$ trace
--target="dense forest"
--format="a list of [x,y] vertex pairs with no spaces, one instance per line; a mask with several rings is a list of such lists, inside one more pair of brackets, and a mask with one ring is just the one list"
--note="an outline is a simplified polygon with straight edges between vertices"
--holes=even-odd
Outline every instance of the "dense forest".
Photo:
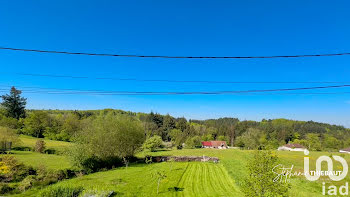
[[[40,110],[18,109],[16,113],[6,110],[6,102],[3,102],[0,109],[0,127],[3,127],[15,130],[18,134],[22,134],[40,138],[44,138],[63,141],[74,141],[76,134],[84,132],[90,123],[99,116],[104,116],[108,114],[112,116],[127,116],[140,123],[144,131],[144,137],[148,138],[156,135],[161,137],[167,146],[182,148],[193,148],[201,146],[200,142],[210,140],[224,140],[231,146],[240,147],[244,149],[274,149],[283,144],[290,143],[298,143],[307,147],[311,150],[323,150],[330,151],[350,146],[350,129],[339,126],[309,121],[299,121],[283,119],[279,119],[256,121],[241,121],[236,118],[225,118],[202,120],[187,120],[184,118],[176,118],[169,115],[162,115],[154,112],[148,113],[138,113],[113,109],[93,110]],[[20,91],[13,89],[11,95],[7,95],[2,96],[3,100],[10,99],[11,101],[11,96],[17,99],[25,105],[26,100],[20,97]]]
[[129,116],[138,121],[142,124],[146,138],[156,135],[161,136],[163,141],[168,142],[169,146],[175,146],[179,148],[183,145],[188,148],[193,148],[199,146],[201,141],[212,140],[225,140],[229,145],[249,149],[274,149],[282,144],[294,142],[302,144],[313,150],[334,150],[350,146],[350,129],[339,126],[309,121],[299,121],[283,119],[263,120],[259,122],[255,121],[241,121],[236,118],[224,118],[204,120],[187,120],[184,118],[176,118],[169,115],[163,115],[156,113],[138,113],[113,109],[95,110],[25,110],[25,116],[17,118],[8,116],[3,108],[0,112],[0,126],[16,130],[16,133],[42,138],[65,141],[74,141],[75,135],[86,127],[86,125],[100,115],[104,115],[108,114]]

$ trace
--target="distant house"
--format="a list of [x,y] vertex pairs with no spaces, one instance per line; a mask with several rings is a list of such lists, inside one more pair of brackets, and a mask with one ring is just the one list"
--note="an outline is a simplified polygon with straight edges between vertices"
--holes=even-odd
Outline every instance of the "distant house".
[[210,148],[225,149],[228,147],[225,141],[202,141],[204,142],[200,142],[202,143],[202,147],[205,148]]
[[350,153],[350,147],[348,148],[347,148],[339,150],[340,153]]
[[280,146],[278,149],[278,151],[305,151],[306,149],[303,145],[297,144],[285,144],[287,145]]

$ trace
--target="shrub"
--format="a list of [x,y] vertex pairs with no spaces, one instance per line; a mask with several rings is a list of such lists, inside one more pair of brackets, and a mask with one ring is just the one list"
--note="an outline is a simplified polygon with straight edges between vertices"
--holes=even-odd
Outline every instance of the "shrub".
[[30,175],[28,176],[22,180],[18,186],[18,188],[21,192],[25,192],[26,190],[31,188],[34,184],[36,181],[36,177],[34,175]]
[[194,148],[201,147],[201,138],[199,136],[195,136],[191,138],[188,138],[185,142],[185,148]]
[[90,196],[99,197],[107,197],[114,196],[116,193],[113,191],[106,189],[101,188],[103,189],[99,188],[101,187],[95,187],[97,188],[93,188],[86,190],[83,191],[80,196],[85,197],[92,197]]
[[5,165],[5,163],[4,162],[0,162],[0,174],[5,174],[9,173],[9,167]]
[[96,172],[104,168],[107,169],[111,169],[116,167],[123,166],[123,162],[121,158],[114,156],[115,157],[110,157],[104,158],[102,159],[95,156],[86,157],[77,155],[74,155],[76,163],[75,165],[80,166],[78,167],[88,173],[91,173]]
[[37,170],[37,175],[36,180],[37,178],[37,183],[35,184],[43,186],[52,184],[57,182],[61,180],[71,178],[75,176],[75,174],[73,171],[66,169],[68,170],[47,170],[45,166],[40,166]]
[[14,188],[9,186],[7,183],[0,183],[0,194],[5,194],[12,191],[13,189],[14,191]]
[[138,121],[132,117],[121,115],[116,116],[115,114],[111,113],[104,115],[102,113],[95,119],[87,124],[85,129],[76,135],[75,139],[76,145],[72,147],[69,153],[74,163],[74,165],[80,168],[91,169],[94,171],[99,168],[102,168],[98,165],[116,166],[119,162],[115,163],[116,158],[132,157],[135,153],[142,145],[144,141],[144,133],[143,128],[139,121]]
[[242,185],[242,190],[246,197],[254,197],[256,196],[263,197],[279,196],[283,197],[288,196],[288,191],[291,185],[283,180],[274,181],[276,175],[273,169],[278,163],[278,157],[270,151],[256,151],[254,154],[253,159],[249,162],[247,166],[248,170],[248,175]]
[[20,163],[12,156],[5,156],[1,158],[1,161],[8,167],[9,171],[9,172],[3,175],[2,175],[1,179],[2,178],[4,182],[12,182],[10,181],[18,182],[23,180],[26,176],[31,175],[35,175],[36,172],[35,171],[32,167],[28,166],[23,165],[25,164]]
[[30,147],[19,146],[17,147],[12,148],[12,150],[21,151],[33,151],[33,149],[34,148]]
[[46,149],[44,152],[44,153],[49,154],[56,154],[56,150],[54,149]]
[[39,196],[44,197],[78,197],[79,195],[83,190],[83,188],[81,187],[60,186],[51,186],[41,191],[41,192],[39,195]]
[[152,151],[152,152],[156,150],[156,149],[161,147],[163,142],[161,137],[156,135],[154,136],[149,138],[144,142],[143,147],[144,150],[148,150]]
[[35,152],[44,153],[45,149],[45,142],[42,140],[37,140],[34,148]]

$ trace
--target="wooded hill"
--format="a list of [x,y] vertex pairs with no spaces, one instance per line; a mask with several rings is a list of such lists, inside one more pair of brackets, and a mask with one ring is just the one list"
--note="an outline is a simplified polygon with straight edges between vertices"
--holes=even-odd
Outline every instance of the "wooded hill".
[[350,146],[350,130],[341,126],[327,124],[310,121],[299,121],[283,119],[266,120],[258,121],[241,121],[236,118],[225,118],[202,120],[187,120],[184,118],[176,118],[169,115],[161,115],[157,113],[139,113],[127,111],[110,109],[102,110],[26,110],[25,117],[17,119],[6,116],[5,110],[0,110],[0,126],[15,129],[17,133],[37,137],[44,137],[49,139],[65,141],[74,141],[75,134],[79,131],[84,131],[86,125],[98,115],[111,113],[117,115],[121,114],[132,117],[136,120],[142,123],[146,137],[158,135],[165,141],[171,146],[176,146],[181,149],[184,142],[187,148],[194,148],[200,146],[200,141],[213,140],[225,140],[231,146],[237,146],[246,149],[275,149],[280,145],[292,142],[302,144],[312,150],[336,150]]

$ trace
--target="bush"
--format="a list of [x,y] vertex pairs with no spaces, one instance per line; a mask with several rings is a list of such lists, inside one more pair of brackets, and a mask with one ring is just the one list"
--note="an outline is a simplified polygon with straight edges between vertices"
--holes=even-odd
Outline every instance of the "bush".
[[284,197],[288,196],[288,191],[290,188],[290,184],[284,180],[280,180],[274,181],[276,175],[273,169],[278,163],[278,158],[275,154],[270,151],[256,151],[254,154],[253,159],[251,159],[247,166],[248,171],[248,175],[242,185],[242,190],[246,197],[253,197],[257,196],[262,197],[266,197],[277,196]]
[[46,147],[45,146],[45,142],[42,140],[37,140],[34,148],[35,152],[44,153]]
[[95,170],[100,168],[99,164],[110,166],[117,166],[119,162],[115,162],[115,158],[132,157],[135,153],[142,145],[144,141],[144,133],[142,125],[136,119],[122,115],[117,116],[111,112],[106,115],[101,114],[94,119],[94,120],[87,124],[85,129],[82,132],[78,133],[75,139],[76,145],[72,146],[69,153],[76,167]]
[[67,170],[47,170],[45,166],[40,166],[37,170],[37,175],[36,180],[37,180],[36,184],[39,185],[43,186],[52,184],[62,180],[67,179],[74,177],[75,177],[75,172],[71,170],[65,169]]
[[46,154],[56,154],[56,150],[54,149],[47,149],[43,152]]
[[97,188],[93,188],[86,190],[83,191],[80,196],[85,197],[92,197],[90,196],[97,197],[107,197],[114,196],[116,193],[113,191],[106,189],[101,188],[99,187],[95,187]]
[[149,138],[144,142],[143,147],[144,150],[149,150],[153,152],[158,148],[160,148],[161,147],[163,142],[161,137],[157,135],[154,136]]
[[194,136],[196,137],[188,138],[185,142],[185,148],[191,148],[189,149],[194,148],[201,147],[201,138],[198,136]]
[[8,167],[9,171],[9,172],[1,176],[0,179],[2,179],[3,182],[12,182],[10,181],[17,182],[22,181],[23,179],[29,175],[35,175],[36,172],[35,171],[32,167],[28,166],[23,165],[25,164],[20,163],[12,156],[5,156],[1,158],[1,161]]
[[79,167],[87,173],[91,173],[99,171],[104,168],[107,169],[111,169],[117,167],[123,166],[123,162],[121,158],[117,157],[109,157],[102,159],[95,156],[91,156],[89,157],[85,157],[75,158],[76,160],[79,159],[79,163],[75,165],[79,165]]
[[14,191],[14,188],[9,186],[7,183],[0,183],[0,194],[5,194],[12,191],[13,189]]
[[78,197],[79,195],[83,190],[83,188],[81,187],[60,186],[51,186],[41,191],[41,192],[39,195],[39,196],[44,197]]
[[36,181],[36,177],[34,175],[30,175],[28,176],[22,180],[18,186],[18,188],[21,192],[25,192],[26,190],[31,188],[35,183]]
[[32,147],[29,147],[20,146],[12,148],[12,150],[21,151],[34,151]]

